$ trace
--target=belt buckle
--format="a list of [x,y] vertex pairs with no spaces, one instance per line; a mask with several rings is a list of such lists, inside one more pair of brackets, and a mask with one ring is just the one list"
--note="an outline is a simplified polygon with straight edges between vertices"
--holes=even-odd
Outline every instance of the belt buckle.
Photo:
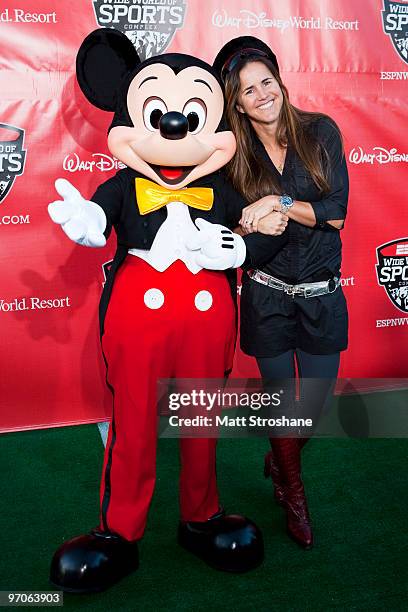
[[333,293],[337,288],[336,280],[333,278],[332,278],[328,280],[327,289],[328,287],[328,293]]
[[290,296],[293,297],[294,297],[295,293],[296,293],[296,289],[294,285],[286,285],[285,288],[285,293]]

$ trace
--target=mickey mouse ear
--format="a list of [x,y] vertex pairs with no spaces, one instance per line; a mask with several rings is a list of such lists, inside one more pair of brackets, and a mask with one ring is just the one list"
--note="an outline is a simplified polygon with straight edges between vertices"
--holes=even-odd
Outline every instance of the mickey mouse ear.
[[238,63],[242,59],[257,56],[266,58],[270,60],[279,72],[279,68],[276,56],[268,46],[261,40],[255,37],[249,36],[242,36],[231,40],[220,50],[215,59],[213,66],[216,71],[224,82],[226,76]]
[[114,29],[103,28],[95,30],[85,38],[78,52],[76,60],[76,72],[79,85],[87,100],[100,109],[113,112],[116,108],[118,91],[123,78],[127,73],[136,68],[140,61],[136,51],[128,37]]

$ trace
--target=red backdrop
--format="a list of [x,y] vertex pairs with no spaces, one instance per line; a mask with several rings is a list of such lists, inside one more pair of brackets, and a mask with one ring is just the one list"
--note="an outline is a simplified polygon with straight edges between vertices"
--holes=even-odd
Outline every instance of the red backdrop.
[[[106,132],[111,116],[90,106],[77,88],[74,71],[76,52],[84,37],[97,26],[114,26],[128,34],[143,53],[149,55],[166,50],[190,53],[212,62],[219,48],[228,40],[239,35],[261,36],[275,51],[293,102],[302,108],[327,112],[337,121],[343,132],[351,182],[350,212],[342,235],[344,248],[343,281],[350,312],[350,348],[342,357],[341,376],[346,377],[399,379],[408,376],[408,209],[406,199],[408,148],[406,143],[408,56],[408,1],[368,0],[364,3],[347,0],[337,3],[321,0],[196,0],[73,0],[57,3],[52,0],[3,0],[0,7],[0,256],[1,272],[0,317],[2,350],[0,375],[1,431],[103,420],[109,412],[109,396],[104,387],[104,366],[99,352],[97,305],[103,281],[102,264],[111,258],[114,248],[113,236],[104,250],[93,250],[74,245],[48,217],[46,204],[58,198],[53,185],[56,177],[67,177],[86,197],[119,166],[106,147]],[[257,374],[254,361],[237,352],[234,374],[241,377]]]

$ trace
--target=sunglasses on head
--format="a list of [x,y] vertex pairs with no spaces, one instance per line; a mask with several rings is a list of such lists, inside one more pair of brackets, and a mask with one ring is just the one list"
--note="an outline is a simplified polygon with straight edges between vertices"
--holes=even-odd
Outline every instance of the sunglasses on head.
[[266,53],[258,49],[254,48],[246,48],[234,53],[226,60],[223,66],[221,73],[221,77],[224,82],[226,75],[232,71],[237,65],[240,61],[246,59],[250,57],[261,57],[269,59],[275,66],[275,63],[271,57]]

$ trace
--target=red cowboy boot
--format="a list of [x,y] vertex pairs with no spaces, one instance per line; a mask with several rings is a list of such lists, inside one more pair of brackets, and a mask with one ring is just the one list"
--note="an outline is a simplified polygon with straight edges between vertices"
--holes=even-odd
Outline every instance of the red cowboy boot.
[[276,501],[279,505],[284,505],[284,491],[283,484],[277,464],[274,457],[273,451],[271,450],[265,455],[264,466],[264,474],[265,478],[271,478],[274,486],[274,497]]
[[[272,450],[265,455],[264,464],[264,474],[265,478],[271,478],[274,486],[274,497],[276,501],[279,505],[283,505],[285,501],[284,490],[284,484],[277,464]],[[309,441],[310,437],[306,437],[302,438],[297,438],[300,451],[303,447]],[[272,439],[271,442],[272,445]]]
[[305,445],[311,438],[312,437],[301,437],[297,438],[298,445],[300,450],[302,450]]
[[311,548],[313,544],[313,537],[305,493],[301,477],[301,473],[300,450],[298,440],[294,438],[276,438],[271,441],[273,449],[274,458],[284,485],[284,506],[287,516],[287,527],[288,535],[304,548]]

